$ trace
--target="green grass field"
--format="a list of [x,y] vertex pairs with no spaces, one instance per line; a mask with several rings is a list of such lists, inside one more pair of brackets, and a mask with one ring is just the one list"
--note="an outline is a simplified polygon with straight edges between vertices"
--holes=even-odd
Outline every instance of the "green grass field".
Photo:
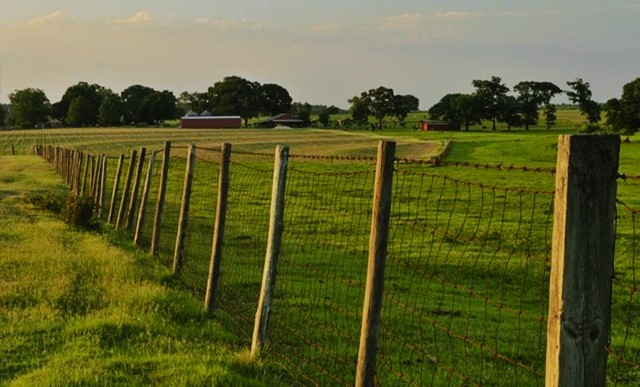
[[24,195],[38,191],[64,196],[67,189],[46,163],[34,156],[0,156],[0,327],[0,384],[13,386],[50,385],[270,385],[279,383],[277,379],[267,377],[263,368],[249,358],[248,353],[238,346],[238,338],[204,315],[199,301],[176,285],[169,272],[140,251],[115,247],[107,235],[74,231],[51,214],[36,210],[24,202]]
[[[557,135],[568,130],[542,130],[502,132],[422,132],[386,130],[382,132],[303,130],[180,131],[163,129],[89,129],[0,133],[0,142],[30,144],[36,141],[115,155],[143,145],[158,150],[165,138],[180,146],[192,141],[202,147],[217,147],[222,140],[235,144],[231,170],[232,176],[218,319],[235,333],[245,347],[250,337],[265,248],[272,156],[242,154],[247,151],[272,153],[276,143],[288,143],[291,151],[284,238],[266,361],[280,367],[282,373],[306,384],[352,384],[365,276],[373,175],[371,161],[309,160],[294,155],[373,156],[379,138],[396,139],[399,144],[398,157],[425,161],[452,141],[447,163],[476,162],[478,167],[432,167],[409,163],[396,166],[392,227],[377,378],[381,384],[502,384],[506,380],[525,385],[543,383],[548,283],[548,266],[554,177],[551,173],[498,170],[495,165],[552,168],[555,164]],[[636,289],[634,244],[637,238],[632,216],[620,209],[612,349],[626,361],[610,360],[610,381],[633,385],[640,353],[638,325],[627,317],[637,315],[638,303],[627,289]],[[209,258],[217,164],[216,151],[201,150],[196,164],[194,197],[185,279],[195,294],[201,296]],[[172,160],[166,223],[161,261],[170,264],[184,164],[182,147]],[[640,175],[638,135],[622,145],[620,171],[630,176]],[[619,198],[634,208],[640,208],[637,179],[620,182]],[[113,159],[108,171],[114,171]]]

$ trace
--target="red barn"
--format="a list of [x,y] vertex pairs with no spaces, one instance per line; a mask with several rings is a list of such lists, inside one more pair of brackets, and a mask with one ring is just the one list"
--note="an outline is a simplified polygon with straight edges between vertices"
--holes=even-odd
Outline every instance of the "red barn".
[[180,119],[180,128],[241,128],[242,120],[240,116],[214,116],[207,112],[205,112],[201,115],[197,115],[197,113],[189,112],[188,114]]
[[450,121],[431,121],[424,120],[422,123],[422,131],[459,131],[461,127],[459,123],[455,123]]

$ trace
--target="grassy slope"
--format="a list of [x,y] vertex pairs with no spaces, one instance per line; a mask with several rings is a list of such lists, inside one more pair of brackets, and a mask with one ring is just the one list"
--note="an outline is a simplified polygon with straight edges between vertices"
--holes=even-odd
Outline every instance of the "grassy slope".
[[239,352],[232,346],[237,339],[221,328],[218,323],[205,317],[199,302],[186,293],[175,289],[168,271],[134,250],[126,251],[113,246],[101,235],[73,231],[51,215],[36,211],[22,203],[21,194],[32,190],[49,190],[62,194],[65,190],[58,178],[43,161],[35,157],[0,157],[0,385],[120,385],[189,384],[254,385],[273,384],[274,380],[267,379],[261,367],[251,362],[246,351]]

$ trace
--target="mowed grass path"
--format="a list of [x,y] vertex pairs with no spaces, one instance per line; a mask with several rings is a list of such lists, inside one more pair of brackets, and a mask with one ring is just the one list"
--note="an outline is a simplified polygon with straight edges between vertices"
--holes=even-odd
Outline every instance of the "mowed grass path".
[[49,191],[62,196],[66,191],[60,180],[43,160],[35,156],[0,156],[0,385],[269,385],[280,384],[279,380],[267,376],[263,368],[250,360],[247,352],[236,348],[237,339],[204,314],[200,303],[187,292],[182,291],[168,270],[134,249],[121,249],[110,243],[106,235],[74,231],[51,214],[38,211],[23,202],[23,194],[36,191]]

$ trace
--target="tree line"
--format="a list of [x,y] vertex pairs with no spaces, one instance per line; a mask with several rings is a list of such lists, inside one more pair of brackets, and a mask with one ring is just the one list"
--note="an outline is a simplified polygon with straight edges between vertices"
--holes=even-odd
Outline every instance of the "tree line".
[[31,128],[44,125],[52,119],[57,120],[63,125],[75,127],[111,126],[147,124],[154,125],[166,120],[179,118],[190,110],[200,113],[206,111],[218,115],[237,115],[243,118],[246,127],[248,120],[261,114],[269,115],[290,112],[292,107],[292,99],[285,88],[276,84],[261,84],[236,76],[229,76],[215,83],[204,92],[183,92],[177,97],[169,90],[158,90],[138,84],[128,87],[118,94],[100,85],[81,82],[69,87],[58,102],[51,103],[42,89],[30,88],[17,90],[9,95],[10,103],[8,113],[1,109],[0,122],[12,127]]
[[428,110],[431,119],[450,121],[459,124],[468,130],[470,125],[479,125],[484,119],[492,122],[492,130],[496,130],[496,123],[501,122],[507,125],[508,130],[514,127],[522,127],[526,130],[539,122],[541,112],[547,129],[555,125],[557,120],[556,107],[550,102],[556,95],[565,94],[572,103],[576,104],[587,121],[589,131],[600,130],[601,112],[606,112],[606,125],[612,130],[633,133],[640,128],[640,78],[625,85],[621,99],[614,98],[602,105],[593,100],[589,83],[580,78],[565,83],[570,88],[566,91],[549,81],[521,81],[512,88],[515,95],[508,94],[511,90],[502,82],[501,77],[493,76],[487,80],[478,79],[472,81],[475,91],[469,94],[455,93],[446,95]]
[[[290,112],[309,124],[311,115],[317,116],[317,122],[326,128],[331,125],[331,115],[347,112],[337,107],[294,102],[285,87],[272,83],[262,84],[236,76],[228,76],[202,92],[183,92],[177,97],[169,90],[160,91],[143,85],[132,85],[118,94],[100,85],[81,82],[68,88],[59,102],[51,104],[43,90],[32,88],[17,90],[9,95],[10,108],[0,107],[0,126],[31,128],[41,126],[51,119],[58,120],[63,125],[79,127],[154,124],[179,117],[190,111],[200,113],[208,111],[216,115],[239,115],[247,127],[249,119],[260,116]],[[640,129],[640,77],[624,85],[621,97],[611,99],[604,104],[599,104],[592,99],[591,85],[580,78],[565,83],[570,88],[566,91],[549,81],[521,81],[510,90],[499,77],[493,76],[488,80],[478,79],[472,81],[475,91],[469,94],[457,93],[447,94],[428,110],[431,119],[455,122],[468,130],[471,125],[479,125],[484,120],[490,120],[492,130],[496,130],[496,122],[507,124],[507,129],[522,127],[526,130],[539,122],[541,113],[548,130],[556,124],[556,106],[550,102],[556,96],[566,94],[570,101],[577,105],[592,129],[598,130],[602,112],[606,113],[605,123],[611,130],[634,133]],[[395,94],[392,88],[379,86],[348,99],[350,116],[341,123],[342,127],[358,126],[382,129],[383,120],[390,116],[397,119],[401,127],[405,127],[408,114],[419,109],[419,100],[416,96]],[[369,124],[369,117],[374,117],[376,124]]]

